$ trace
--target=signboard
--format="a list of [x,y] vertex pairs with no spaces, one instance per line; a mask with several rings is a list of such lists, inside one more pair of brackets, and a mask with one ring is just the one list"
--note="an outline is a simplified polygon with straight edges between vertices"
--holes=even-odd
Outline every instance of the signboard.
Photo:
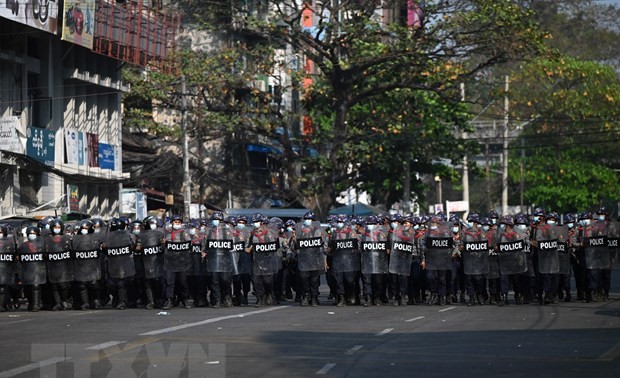
[[19,118],[14,116],[0,118],[0,150],[13,152],[23,154],[23,147],[20,142],[19,138],[17,134],[17,128],[19,124]]
[[99,160],[98,162],[99,150],[98,135],[91,133],[86,133],[86,141],[87,159],[89,167],[99,167]]
[[71,184],[67,185],[67,190],[68,208],[70,212],[79,212],[80,208],[79,203],[79,193],[78,186],[76,185],[69,185]]
[[68,164],[72,164],[76,165],[79,164],[79,135],[77,130],[71,129],[65,129],[64,133],[65,147],[65,162]]
[[44,129],[33,127],[28,127],[27,132],[26,155],[46,165],[53,166],[55,161],[55,132]]
[[36,28],[53,34],[57,34],[58,22],[58,1],[43,0],[35,1],[13,0],[0,1],[0,17]]
[[467,201],[446,201],[446,205],[448,213],[462,212],[466,212],[469,211],[469,202]]
[[108,144],[102,143],[98,143],[98,151],[99,167],[103,169],[107,169],[114,170],[115,157],[115,153],[114,146]]
[[95,4],[95,0],[64,0],[62,34],[61,39],[87,48],[92,50],[93,44],[94,22]]

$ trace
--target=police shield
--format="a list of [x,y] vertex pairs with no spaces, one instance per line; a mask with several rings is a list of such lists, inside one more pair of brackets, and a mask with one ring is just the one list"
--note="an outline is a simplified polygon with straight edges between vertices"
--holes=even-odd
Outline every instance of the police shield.
[[162,277],[163,275],[163,264],[164,258],[163,249],[161,244],[163,237],[163,233],[158,230],[144,230],[139,234],[138,239],[141,249],[137,251],[134,260],[136,264],[136,272],[138,276],[150,279]]
[[15,239],[10,235],[5,239],[0,239],[0,285],[10,285],[15,283],[15,276],[17,272],[17,256],[15,252],[16,248]]
[[44,242],[40,238],[34,241],[28,241],[21,244],[18,248],[17,253],[19,256],[20,277],[23,284],[28,285],[44,284],[47,280],[46,276],[47,276],[46,262],[44,250],[45,249]]
[[330,245],[331,257],[332,255],[330,268],[334,273],[357,272],[361,270],[361,256],[359,250],[359,236],[352,228],[348,227],[346,229],[340,230],[334,230],[331,235]]
[[463,248],[462,254],[463,260],[464,273],[468,275],[474,275],[489,274],[489,244],[485,235],[479,230],[467,229],[469,230],[463,230],[461,237]]
[[497,237],[496,250],[498,255],[499,265],[499,269],[502,275],[519,274],[526,272],[528,268],[526,253],[526,243],[528,243],[528,237],[526,232],[518,230],[503,230],[499,229],[497,232]]
[[233,249],[233,239],[229,230],[219,225],[208,230],[205,240],[205,244],[207,271],[210,272],[223,272],[230,273],[233,269],[233,257],[231,253]]
[[537,232],[536,238],[538,246],[537,251],[538,271],[542,274],[554,274],[559,272],[558,238],[558,226],[546,224],[541,226],[540,226]]
[[427,233],[424,242],[426,266],[426,270],[451,270],[452,260],[453,239],[451,230],[452,226],[452,223],[446,222],[438,222],[432,224]]
[[569,232],[568,227],[564,225],[564,226],[557,226],[558,244],[559,274],[569,274],[571,266],[570,260],[569,247]]
[[416,250],[414,242],[415,238],[415,231],[411,228],[405,229],[401,224],[395,228],[393,234],[392,232],[391,250],[389,258],[389,272],[395,274],[406,276],[410,276],[412,259],[414,251]]
[[259,228],[252,231],[249,238],[249,242],[251,245],[253,254],[252,263],[252,273],[255,275],[267,275],[276,274],[282,266],[282,260],[278,254],[278,250],[280,247],[279,240],[275,231],[264,228]]
[[233,234],[233,248],[231,252],[232,260],[232,275],[249,274],[251,271],[252,262],[251,259],[251,255],[245,252],[245,248],[249,233],[244,230],[236,230]]
[[100,239],[94,234],[78,234],[73,237],[72,244],[72,248],[74,260],[74,272],[75,280],[79,282],[90,282],[99,280],[101,277],[101,263],[102,257],[100,247]]
[[187,272],[187,276],[207,276],[207,268],[205,258],[203,258],[204,246],[204,238],[197,238],[191,240],[191,249],[189,258],[190,260],[190,266]]
[[190,255],[192,248],[191,240],[175,242],[166,240],[164,244],[164,270],[172,272],[184,272],[188,270],[190,266]]
[[388,247],[387,229],[383,226],[377,226],[373,229],[368,229],[362,234],[360,247],[361,259],[361,268],[363,274],[385,274],[389,272]]
[[50,235],[52,234],[46,236],[45,240],[47,256],[47,267],[48,281],[51,283],[62,283],[74,281],[74,266],[73,257],[70,248],[70,237],[67,235]]
[[105,251],[108,275],[114,279],[121,279],[131,277],[135,275],[135,267],[132,248],[133,242],[129,233],[124,230],[108,231],[105,241]]
[[301,222],[296,225],[296,235],[294,249],[297,254],[298,268],[301,271],[311,271],[324,269],[325,263],[324,246],[324,242],[326,239],[326,235],[322,230],[319,222],[312,222],[309,226],[303,222]]
[[587,269],[611,269],[611,262],[607,238],[607,225],[605,221],[595,221],[586,230],[586,237],[583,238],[583,242],[586,264]]
[[619,245],[618,241],[620,237],[620,222],[610,222],[608,229],[608,235],[607,240],[610,256],[610,263],[612,269],[619,269],[620,267]]

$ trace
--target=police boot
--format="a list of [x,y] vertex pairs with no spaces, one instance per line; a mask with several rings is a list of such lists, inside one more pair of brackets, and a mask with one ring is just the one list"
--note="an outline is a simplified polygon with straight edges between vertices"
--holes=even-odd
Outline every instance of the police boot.
[[79,309],[84,311],[90,309],[89,301],[88,292],[87,288],[83,285],[79,287],[79,295],[81,304]]
[[303,307],[305,307],[309,305],[309,300],[308,296],[304,295],[303,294],[300,303],[300,305]]
[[41,290],[41,289],[40,285],[33,285],[31,289],[31,296],[29,300],[30,301],[29,306],[29,311],[36,312],[40,311],[42,303]]
[[219,308],[221,304],[220,299],[221,298],[213,297],[211,301],[211,307],[214,308]]
[[338,295],[338,300],[335,306],[342,307],[346,306],[346,303],[344,295]]
[[364,296],[364,301],[363,305],[364,307],[368,307],[371,303],[369,294]]
[[571,302],[572,298],[571,300],[571,294],[568,290],[564,298],[564,302]]
[[186,309],[191,309],[192,307],[192,306],[187,298],[185,298],[181,300],[181,305]]
[[523,304],[523,299],[521,294],[515,293],[514,300],[515,298],[515,303],[516,305],[520,305]]
[[502,297],[504,305],[508,306],[509,304],[508,294],[503,294],[503,299]]
[[7,302],[7,290],[5,286],[4,285],[0,287],[0,312],[6,312],[7,310],[6,304]]
[[469,301],[467,305],[467,306],[472,307],[470,306],[474,306],[476,305],[476,301],[474,296],[470,296]]
[[475,297],[478,305],[483,305],[483,302],[479,294],[478,295],[477,293]]
[[462,303],[466,303],[465,294],[464,292],[461,292],[459,299],[459,302]]
[[258,308],[266,306],[265,305],[265,301],[264,296],[260,295],[258,296],[257,297],[257,301],[254,307]]
[[311,301],[311,305],[312,307],[316,307],[320,305],[320,303],[318,297],[319,296],[312,296]]
[[127,303],[128,299],[127,294],[127,290],[125,286],[119,286],[117,290],[118,298],[117,305],[116,303],[115,309],[119,310],[123,310],[127,308]]
[[609,300],[609,290],[605,290],[603,294],[602,300],[605,302],[608,302]]
[[227,295],[224,299],[223,307],[233,307],[233,302],[231,297]]
[[146,286],[145,289],[146,303],[144,307],[146,309],[150,310],[155,308],[155,304],[154,299],[152,288],[150,286]]
[[52,293],[54,304],[52,308],[52,311],[59,311],[64,310],[64,308],[61,301],[61,297],[59,292],[56,288],[52,290]]
[[494,305],[497,304],[496,297],[498,295],[494,294],[491,294],[489,298],[489,303],[490,305]]
[[171,310],[173,306],[173,303],[172,298],[167,298],[165,302],[162,306],[162,309],[165,310]]
[[428,305],[432,305],[436,302],[437,296],[435,293],[431,293],[431,294],[427,302]]
[[69,299],[69,290],[70,286],[67,284],[62,284],[59,288],[59,292],[61,300],[61,304],[63,308],[63,310],[71,310],[73,306]]
[[440,295],[438,301],[438,305],[442,306],[446,305],[446,297]]
[[269,306],[273,305],[274,303],[273,293],[272,295],[271,293],[265,296],[265,304]]

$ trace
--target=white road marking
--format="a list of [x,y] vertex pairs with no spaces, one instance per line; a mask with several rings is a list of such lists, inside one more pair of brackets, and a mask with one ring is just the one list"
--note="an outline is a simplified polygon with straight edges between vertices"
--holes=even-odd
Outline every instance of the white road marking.
[[419,316],[414,318],[406,320],[404,321],[406,322],[412,322],[418,320],[420,320],[426,318],[423,316]]
[[325,375],[330,370],[337,365],[334,363],[327,363],[329,364],[325,364],[321,369],[316,372],[316,375]]
[[98,344],[84,349],[89,350],[100,350],[105,349],[109,347],[121,344],[127,342],[125,341],[111,341],[99,344]]
[[457,307],[452,306],[451,307],[445,308],[441,310],[437,311],[440,312],[444,312],[455,309]]
[[191,323],[181,325],[157,330],[147,332],[139,334],[141,336],[149,336],[172,332],[184,329],[203,325],[217,322],[225,320],[238,318],[265,313],[278,310],[285,309],[291,306],[278,306],[276,307],[272,307],[260,310],[218,317],[216,318],[206,319],[202,321]]
[[355,346],[345,352],[345,354],[350,355],[354,354],[354,352],[361,350],[363,347],[363,345],[355,345]]
[[376,336],[381,336],[386,334],[394,330],[393,328],[388,328],[376,334]]
[[19,323],[26,322],[33,320],[34,319],[24,319],[20,320],[5,322],[1,322],[0,325],[6,325]]
[[36,362],[16,368],[0,372],[0,378],[5,378],[14,377],[33,370],[39,369],[43,367],[61,362],[68,360],[63,357],[56,357],[37,362]]
[[619,358],[620,356],[620,342],[618,343],[603,354],[597,358],[597,360],[602,361],[614,361],[614,360]]

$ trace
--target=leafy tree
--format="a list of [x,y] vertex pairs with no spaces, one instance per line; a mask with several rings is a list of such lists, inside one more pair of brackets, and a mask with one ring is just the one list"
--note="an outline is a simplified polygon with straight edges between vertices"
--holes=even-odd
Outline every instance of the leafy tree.
[[[540,59],[523,66],[513,80],[513,87],[518,89],[510,96],[514,102],[514,112],[533,122],[525,127],[521,137],[525,155],[523,159],[525,188],[524,196],[531,203],[556,209],[577,211],[599,206],[607,200],[615,201],[620,195],[619,178],[616,171],[620,166],[620,160],[616,152],[620,146],[620,111],[617,105],[620,98],[620,81],[612,68],[598,63],[560,56],[555,59]],[[514,182],[520,181],[518,163],[521,152],[517,149],[512,155],[511,177]]]

